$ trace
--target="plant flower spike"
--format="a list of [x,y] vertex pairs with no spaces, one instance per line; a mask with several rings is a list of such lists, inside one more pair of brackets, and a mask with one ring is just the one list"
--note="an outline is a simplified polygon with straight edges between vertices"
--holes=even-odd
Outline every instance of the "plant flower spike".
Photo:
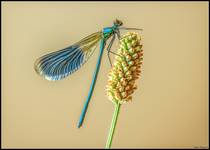
[[114,103],[115,107],[115,108],[110,129],[106,145],[106,148],[110,148],[111,146],[114,133],[121,104],[128,102],[132,100],[132,96],[131,96],[135,89],[137,89],[136,85],[135,84],[135,80],[139,78],[141,66],[143,58],[143,53],[142,46],[140,43],[140,36],[136,33],[132,32],[128,32],[128,33],[124,35],[120,41],[120,47],[118,50],[118,55],[116,56],[114,64],[109,74],[109,76],[107,88],[107,94],[109,99]]

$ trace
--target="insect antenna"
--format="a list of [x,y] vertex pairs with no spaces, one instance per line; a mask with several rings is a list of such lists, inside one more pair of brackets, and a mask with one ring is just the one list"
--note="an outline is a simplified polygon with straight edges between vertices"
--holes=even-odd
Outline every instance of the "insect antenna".
[[136,28],[131,28],[125,27],[121,27],[117,29],[119,29],[122,30],[120,29],[125,30],[141,30],[142,31],[144,29]]

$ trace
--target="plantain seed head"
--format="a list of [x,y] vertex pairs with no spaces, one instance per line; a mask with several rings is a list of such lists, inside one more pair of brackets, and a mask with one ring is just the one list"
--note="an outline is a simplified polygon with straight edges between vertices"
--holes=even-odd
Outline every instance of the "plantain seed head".
[[133,32],[128,32],[127,34],[123,35],[122,39],[120,40],[120,44],[117,55],[118,54],[120,56],[116,56],[114,64],[108,76],[107,94],[109,99],[114,102],[126,103],[127,102],[132,100],[132,96],[131,96],[133,93],[137,88],[135,84],[135,79],[136,81],[139,77],[141,71],[140,71],[143,58],[143,53],[142,46],[140,43],[141,38],[140,37],[137,33]]

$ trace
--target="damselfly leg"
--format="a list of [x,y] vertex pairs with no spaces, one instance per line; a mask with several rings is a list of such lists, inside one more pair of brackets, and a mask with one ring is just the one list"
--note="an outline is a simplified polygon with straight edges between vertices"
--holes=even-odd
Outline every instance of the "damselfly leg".
[[114,34],[107,48],[107,52],[109,53],[107,53],[110,65],[112,68],[112,61],[111,63],[110,53],[114,54],[115,55],[120,56],[120,55],[112,51],[111,52],[111,48],[114,42],[115,38],[115,34]]

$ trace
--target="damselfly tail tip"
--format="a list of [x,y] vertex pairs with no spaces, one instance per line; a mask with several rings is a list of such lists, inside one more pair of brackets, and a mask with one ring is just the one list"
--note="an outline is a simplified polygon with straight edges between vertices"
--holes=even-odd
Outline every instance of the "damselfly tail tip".
[[78,123],[77,128],[80,128],[82,125],[83,124],[79,122],[79,125]]

